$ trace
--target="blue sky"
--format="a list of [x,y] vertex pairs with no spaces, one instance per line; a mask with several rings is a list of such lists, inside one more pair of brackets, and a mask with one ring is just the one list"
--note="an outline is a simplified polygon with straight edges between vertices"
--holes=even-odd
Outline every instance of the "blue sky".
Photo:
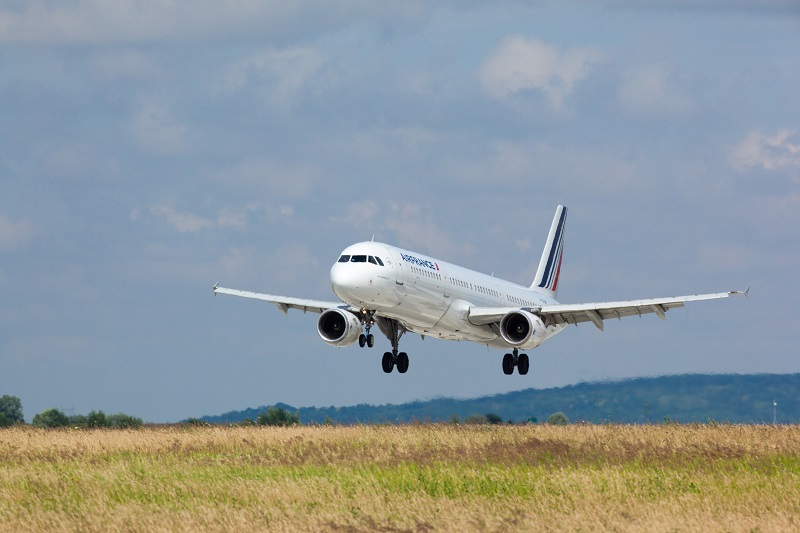
[[[800,265],[800,8],[791,1],[509,2],[336,2],[114,2],[0,2],[0,393],[20,396],[28,419],[45,408],[126,412],[158,423],[282,401],[302,407],[397,402],[441,396],[470,397],[532,387],[551,387],[582,381],[692,372],[798,372],[797,277]],[[566,303],[752,289],[750,298],[705,302],[670,312],[665,322],[652,316],[608,323],[603,334],[590,325],[572,328],[532,352],[529,376],[503,376],[500,352],[477,345],[406,336],[402,345],[412,358],[408,375],[384,375],[379,365],[389,341],[380,337],[374,350],[329,348],[315,334],[316,315],[288,314],[264,303],[211,295],[212,283],[277,294],[332,300],[327,271],[343,247],[372,237],[527,285],[532,278],[553,212],[559,202],[570,207],[559,298]]]

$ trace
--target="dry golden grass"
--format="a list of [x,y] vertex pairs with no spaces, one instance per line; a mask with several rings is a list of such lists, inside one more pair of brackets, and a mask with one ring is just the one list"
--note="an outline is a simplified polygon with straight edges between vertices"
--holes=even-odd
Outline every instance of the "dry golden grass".
[[775,531],[800,529],[800,429],[796,426],[714,426],[692,425],[638,426],[481,426],[415,425],[401,426],[250,428],[162,428],[135,430],[42,430],[18,427],[0,431],[0,531],[460,531],[464,530]]

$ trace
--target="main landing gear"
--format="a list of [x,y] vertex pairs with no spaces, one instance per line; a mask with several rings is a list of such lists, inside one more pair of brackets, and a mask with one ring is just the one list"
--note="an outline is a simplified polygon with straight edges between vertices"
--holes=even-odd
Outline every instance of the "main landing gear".
[[513,374],[514,368],[515,366],[520,375],[527,375],[529,368],[529,359],[527,354],[519,354],[518,348],[514,348],[513,353],[506,353],[503,358],[502,365],[504,374],[509,375]]
[[382,368],[385,373],[391,373],[395,365],[399,373],[406,373],[409,366],[409,359],[407,353],[403,352],[398,352],[399,340],[405,331],[396,320],[387,320],[388,331],[383,329],[389,338],[392,344],[392,351],[384,353],[382,360]]
[[[399,341],[406,330],[395,320],[380,318],[379,316],[378,321],[379,327],[391,342],[393,351],[384,353],[382,360],[382,368],[385,373],[391,373],[396,366],[399,373],[406,373],[409,367],[409,358],[406,352],[399,352]],[[372,349],[375,341],[374,337],[370,332],[372,326],[375,325],[374,311],[362,310],[362,315],[361,319],[364,325],[365,332],[359,336],[359,346],[362,348],[366,346]]]

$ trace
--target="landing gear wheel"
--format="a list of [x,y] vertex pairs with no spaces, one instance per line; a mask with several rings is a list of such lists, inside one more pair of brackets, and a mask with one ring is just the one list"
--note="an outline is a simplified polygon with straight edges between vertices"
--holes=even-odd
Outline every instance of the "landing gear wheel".
[[363,349],[366,345],[371,349],[374,345],[374,336],[369,332],[375,323],[374,316],[375,311],[369,311],[365,309],[361,309],[361,318],[364,329],[363,333],[359,335],[359,346]]
[[504,374],[509,375],[513,374],[514,364],[514,359],[512,353],[506,353],[503,358],[502,365],[503,370]]
[[527,354],[520,354],[518,358],[517,365],[517,370],[520,375],[527,375],[529,368],[529,358]]
[[[392,348],[391,352],[385,352],[382,361],[382,367],[385,373],[390,373],[396,365],[399,374],[407,372],[409,365],[409,359],[407,353],[403,352],[399,352],[398,348],[400,339],[407,330],[396,320],[379,317],[377,322],[381,330],[391,342]],[[374,340],[368,332],[366,342],[371,347]]]
[[409,359],[407,353],[401,351],[398,355],[396,365],[397,363],[397,369],[399,373],[406,373],[408,369],[409,365]]
[[394,360],[392,352],[385,352],[382,359],[382,368],[385,373],[391,373],[393,369],[394,365]]

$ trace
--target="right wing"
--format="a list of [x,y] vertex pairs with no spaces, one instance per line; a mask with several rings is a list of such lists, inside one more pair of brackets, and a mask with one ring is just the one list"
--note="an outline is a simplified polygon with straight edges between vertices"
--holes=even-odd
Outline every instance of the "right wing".
[[332,308],[344,308],[357,314],[358,310],[348,305],[341,302],[333,302],[305,299],[267,294],[253,292],[221,287],[217,284],[213,288],[214,294],[224,294],[260,300],[275,304],[282,313],[287,314],[288,308],[297,309],[303,311],[304,313],[309,311],[319,313]]

